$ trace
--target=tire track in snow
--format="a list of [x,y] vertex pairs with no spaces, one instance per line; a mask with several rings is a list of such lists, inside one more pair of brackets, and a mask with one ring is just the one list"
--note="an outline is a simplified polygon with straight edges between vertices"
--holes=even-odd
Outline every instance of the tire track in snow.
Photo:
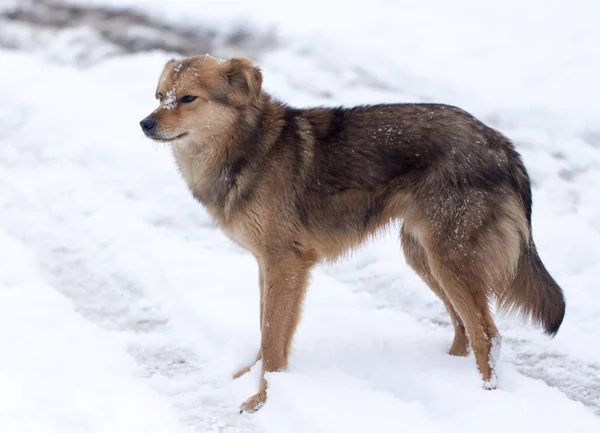
[[600,416],[600,364],[594,363],[587,364],[578,360],[569,359],[566,354],[558,353],[541,353],[527,350],[527,340],[508,338],[503,341],[517,353],[508,360],[523,374],[529,377],[542,380],[548,385],[559,389],[571,399],[582,403],[593,411],[596,415]]
[[[54,266],[47,268],[50,283],[72,299],[77,309],[89,320],[108,330],[125,334],[129,353],[135,360],[158,393],[168,398],[179,414],[182,424],[194,432],[223,433],[248,433],[255,430],[249,418],[240,416],[230,404],[224,382],[220,383],[213,373],[214,365],[201,354],[213,352],[219,349],[206,347],[200,353],[196,348],[187,346],[181,336],[182,332],[166,313],[144,291],[134,280],[124,277],[126,272],[114,267],[114,275],[102,275],[94,272],[94,263],[81,258],[88,255],[84,248],[76,249],[58,256],[55,249],[43,255]],[[71,246],[77,241],[63,239]],[[202,343],[209,341],[204,338]]]

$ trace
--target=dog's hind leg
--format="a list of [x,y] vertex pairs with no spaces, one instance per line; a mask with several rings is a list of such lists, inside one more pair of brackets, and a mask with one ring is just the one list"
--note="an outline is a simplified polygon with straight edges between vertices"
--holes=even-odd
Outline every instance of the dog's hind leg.
[[464,324],[444,290],[432,274],[430,269],[426,251],[416,238],[402,226],[400,233],[402,248],[406,261],[417,274],[442,301],[451,319],[454,329],[454,339],[448,353],[454,356],[466,356],[468,353],[468,347],[469,343]]
[[501,338],[495,325],[489,309],[487,288],[489,285],[482,273],[478,272],[472,264],[456,259],[452,253],[442,252],[435,252],[427,250],[432,273],[441,283],[450,301],[463,321],[474,354],[478,369],[483,379],[483,385],[485,389],[496,389],[495,365],[499,354]]

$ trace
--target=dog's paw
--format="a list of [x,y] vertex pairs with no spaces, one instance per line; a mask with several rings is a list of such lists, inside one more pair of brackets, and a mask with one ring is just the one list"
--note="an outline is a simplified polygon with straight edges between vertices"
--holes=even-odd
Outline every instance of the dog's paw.
[[232,377],[234,378],[232,379],[237,379],[249,372],[250,372],[253,367],[255,366],[258,361],[257,359],[255,362],[247,366],[240,369],[233,373]]
[[469,340],[463,335],[455,335],[453,342],[450,349],[449,348],[448,354],[452,356],[463,357],[468,356],[470,351]]
[[492,369],[490,378],[488,380],[484,380],[482,386],[484,390],[496,390],[497,384],[497,376],[494,370],[493,371]]
[[454,343],[448,352],[449,355],[459,357],[465,357],[469,355],[469,351],[467,346],[461,345],[454,345]]
[[245,367],[242,368],[233,373],[232,377],[234,378],[232,379],[237,379],[249,372],[250,372],[253,367],[261,360],[261,352],[260,349],[254,361],[250,364]]
[[266,391],[260,391],[260,392],[251,397],[244,402],[240,407],[240,413],[244,412],[252,413],[257,411],[263,406],[266,401]]
[[248,366],[243,368],[242,368],[233,373],[232,377],[233,379],[237,379],[249,372],[251,371],[252,366]]

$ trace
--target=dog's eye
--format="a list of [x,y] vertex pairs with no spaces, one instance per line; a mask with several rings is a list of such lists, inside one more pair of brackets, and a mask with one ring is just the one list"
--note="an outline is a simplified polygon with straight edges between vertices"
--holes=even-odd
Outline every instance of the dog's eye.
[[158,94],[159,101],[160,101],[162,102],[164,98],[164,95],[161,93]]
[[183,96],[180,100],[180,103],[186,104],[184,103],[190,103],[194,101],[198,97],[190,95],[185,95],[187,96]]

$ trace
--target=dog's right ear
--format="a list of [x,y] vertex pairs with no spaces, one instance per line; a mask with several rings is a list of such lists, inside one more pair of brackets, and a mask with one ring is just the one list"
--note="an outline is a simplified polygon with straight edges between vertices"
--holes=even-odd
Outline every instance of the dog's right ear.
[[177,61],[175,58],[172,58],[166,62],[163,67],[161,74],[162,75]]
[[231,58],[225,62],[225,68],[224,72],[229,88],[229,101],[234,104],[242,104],[247,103],[249,99],[255,101],[259,96],[261,91],[263,78],[261,70],[253,64],[251,60],[247,58]]

